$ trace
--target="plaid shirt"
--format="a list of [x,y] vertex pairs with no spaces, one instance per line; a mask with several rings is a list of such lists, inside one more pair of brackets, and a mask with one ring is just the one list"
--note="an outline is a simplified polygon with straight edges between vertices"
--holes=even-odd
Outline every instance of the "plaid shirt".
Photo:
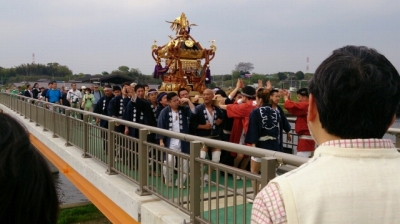
[[[280,189],[279,185],[276,183],[270,183],[263,189],[259,192],[253,203],[251,219],[251,223],[255,224],[258,223],[287,223],[286,213],[283,198]],[[391,140],[387,139],[342,139],[340,140],[334,140],[325,142],[320,146],[332,146],[342,148],[365,148],[363,149],[395,148]]]

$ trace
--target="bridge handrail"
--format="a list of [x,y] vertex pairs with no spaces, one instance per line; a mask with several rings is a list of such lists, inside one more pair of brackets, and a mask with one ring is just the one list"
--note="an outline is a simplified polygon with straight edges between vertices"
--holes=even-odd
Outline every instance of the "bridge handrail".
[[[228,193],[233,195],[236,204],[236,197],[242,197],[242,200],[246,200],[248,192],[246,180],[253,180],[264,186],[275,176],[277,165],[288,164],[290,169],[294,166],[300,166],[309,159],[294,155],[257,148],[186,134],[179,133],[167,130],[131,122],[69,107],[23,96],[4,93],[0,93],[0,103],[10,108],[31,121],[43,126],[44,130],[51,130],[54,138],[57,134],[61,137],[63,130],[67,130],[66,137],[66,146],[70,143],[69,131],[70,125],[84,124],[81,130],[85,134],[81,136],[83,144],[73,142],[79,149],[83,150],[83,157],[91,156],[106,165],[108,174],[117,172],[136,182],[139,186],[137,193],[143,195],[153,194],[190,215],[192,223],[202,223],[211,221],[210,211],[207,217],[203,217],[205,212],[204,204],[208,203],[209,210],[214,196],[217,198],[216,213],[218,218],[218,211],[219,191],[223,189],[226,203]],[[149,152],[157,154],[164,154],[176,156],[180,165],[185,160],[190,163],[189,173],[183,171],[182,167],[172,168],[177,172],[179,177],[186,174],[189,182],[187,186],[190,191],[185,194],[179,190],[178,199],[163,195],[164,188],[159,189],[159,183],[154,183],[154,179],[149,178],[149,162],[163,166],[170,166],[161,163],[155,159],[150,157]],[[251,156],[260,157],[262,161],[261,164],[262,176],[200,158],[200,149],[205,145]],[[132,148],[131,152],[139,164],[136,176],[129,176],[127,172],[120,170],[114,162],[114,144],[125,144]],[[175,152],[167,148],[147,142],[148,133],[154,133],[190,142],[190,155],[179,152]],[[216,175],[217,180],[211,183],[216,189],[215,196],[210,195],[211,188],[208,188],[208,197],[204,189],[200,188],[204,176],[200,169],[207,166],[211,166],[219,172],[225,172],[225,185],[220,183],[219,175]],[[100,133],[101,137],[107,142],[107,159],[101,151],[101,156],[96,156],[96,152],[88,152],[88,130]],[[139,137],[135,138],[115,132],[114,128],[116,123],[138,129]],[[237,176],[244,178],[242,191],[235,183],[231,189],[227,185],[226,174],[232,174],[235,182]],[[88,123],[88,117],[93,117],[108,121],[108,130]],[[396,147],[400,142],[400,129],[390,128],[387,133],[396,135]],[[243,223],[246,223],[246,203],[243,201],[242,215]],[[83,120],[69,117],[74,113],[83,115]],[[60,109],[66,111],[65,115],[55,112]],[[66,127],[58,127],[55,122],[59,122]],[[54,110],[44,109],[50,104]],[[236,221],[236,214],[234,211],[233,216],[234,224]],[[294,122],[296,118],[288,118],[289,122]],[[227,220],[227,210],[225,210],[225,220]],[[168,192],[170,187],[165,187]],[[235,204],[233,210],[237,209]],[[42,113],[39,118],[39,111]]]
[[[150,133],[160,134],[161,135],[186,141],[199,141],[208,146],[219,148],[229,148],[231,152],[246,154],[250,156],[261,157],[272,157],[279,158],[282,163],[291,165],[295,166],[299,166],[308,161],[308,159],[294,155],[292,155],[285,153],[248,146],[206,138],[201,137],[188,134],[184,134],[146,125],[139,124],[124,120],[90,112],[65,106],[27,97],[20,95],[16,95],[8,93],[0,93],[6,95],[13,97],[17,97],[21,99],[28,100],[35,103],[40,102],[46,105],[52,105],[58,108],[92,116],[103,120],[112,121],[130,127],[138,129],[146,129],[150,131]],[[294,120],[289,118],[288,120]]]

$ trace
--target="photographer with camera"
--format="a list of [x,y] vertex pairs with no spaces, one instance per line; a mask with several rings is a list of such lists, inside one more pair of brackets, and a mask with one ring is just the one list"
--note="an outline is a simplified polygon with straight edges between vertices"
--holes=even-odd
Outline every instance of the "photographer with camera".
[[[82,95],[80,91],[76,88],[76,83],[72,83],[71,86],[72,89],[69,90],[67,94],[67,99],[70,103],[71,107],[76,109],[80,109],[80,103],[82,99]],[[74,114],[74,117],[76,117],[76,113],[72,113]]]

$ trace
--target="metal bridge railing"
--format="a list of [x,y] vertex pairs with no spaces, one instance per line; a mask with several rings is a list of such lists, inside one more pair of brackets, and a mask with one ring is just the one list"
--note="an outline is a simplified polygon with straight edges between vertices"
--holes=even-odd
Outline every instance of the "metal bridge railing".
[[[305,163],[307,159],[293,155],[235,144],[186,134],[179,133],[126,121],[42,101],[5,93],[0,93],[0,103],[8,107],[38,126],[42,126],[44,131],[52,132],[54,138],[64,138],[66,147],[73,145],[82,150],[83,158],[92,158],[104,164],[107,174],[120,174],[136,183],[139,187],[136,193],[143,195],[153,194],[189,215],[192,223],[250,223],[251,204],[247,203],[247,199],[251,199],[256,195],[252,188],[251,181],[264,187],[276,174],[276,169],[278,165],[286,164],[297,167]],[[208,146],[262,158],[261,168],[262,174],[258,175],[222,164],[200,158],[200,149],[204,146]],[[146,141],[150,132],[182,140],[190,143],[190,155],[174,151]],[[139,129],[139,137],[135,138],[113,131],[117,124]],[[163,172],[172,173],[173,180],[178,180],[176,187],[163,180]],[[108,129],[97,126],[93,121],[96,118],[108,121]],[[395,134],[397,139],[400,133],[399,129],[389,129],[388,133]],[[175,158],[175,163],[163,162],[167,157]],[[287,147],[294,147],[295,143],[285,143]],[[209,181],[204,181],[205,172],[209,177]],[[293,134],[294,142],[296,142],[297,136]],[[186,182],[179,182],[186,176]],[[238,175],[243,180],[235,180]],[[292,123],[295,119],[289,119]],[[396,141],[397,146],[400,141]]]

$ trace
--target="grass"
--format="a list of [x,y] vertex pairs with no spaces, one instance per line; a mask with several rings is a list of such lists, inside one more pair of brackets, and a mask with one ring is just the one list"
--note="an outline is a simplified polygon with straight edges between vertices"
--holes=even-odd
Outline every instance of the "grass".
[[105,218],[105,217],[94,205],[90,204],[90,205],[81,206],[72,208],[64,209],[60,210],[60,212],[58,220],[58,224],[66,224],[82,222]]

